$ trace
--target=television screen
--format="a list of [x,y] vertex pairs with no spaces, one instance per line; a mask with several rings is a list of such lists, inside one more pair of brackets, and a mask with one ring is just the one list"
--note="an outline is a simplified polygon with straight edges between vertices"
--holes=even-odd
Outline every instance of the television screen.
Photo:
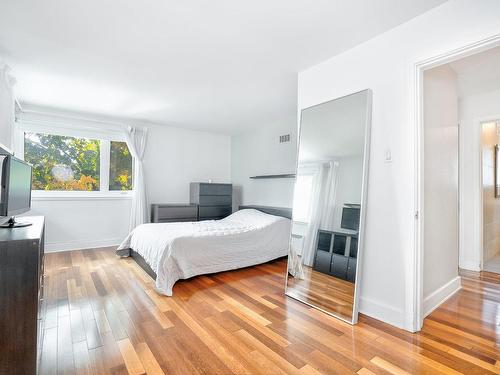
[[341,223],[341,227],[345,229],[355,230],[359,230],[360,212],[360,208],[354,207],[343,207],[342,214]]
[[29,211],[31,204],[31,182],[32,170],[31,166],[27,163],[14,157],[10,156],[3,160],[2,167],[2,191],[0,216],[10,216]]

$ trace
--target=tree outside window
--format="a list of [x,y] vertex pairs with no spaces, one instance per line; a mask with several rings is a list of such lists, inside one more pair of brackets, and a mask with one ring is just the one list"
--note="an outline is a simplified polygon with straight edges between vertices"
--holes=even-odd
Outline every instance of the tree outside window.
[[[109,190],[131,190],[133,186],[132,177],[132,157],[125,142],[112,141],[30,132],[24,132],[24,157],[26,161],[33,165],[33,190],[60,191],[98,191],[107,190],[108,186],[102,186],[100,179],[101,170],[109,169]],[[101,157],[103,141],[109,143],[109,159]],[[102,165],[103,160],[109,160],[109,165]],[[107,145],[104,150],[108,149]]]

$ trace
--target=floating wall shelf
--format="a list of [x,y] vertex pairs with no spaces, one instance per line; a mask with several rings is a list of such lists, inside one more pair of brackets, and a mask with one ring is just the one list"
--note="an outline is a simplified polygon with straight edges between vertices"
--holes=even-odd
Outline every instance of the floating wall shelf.
[[297,176],[294,174],[275,174],[273,175],[263,175],[251,176],[250,179],[270,179],[287,178],[294,178]]

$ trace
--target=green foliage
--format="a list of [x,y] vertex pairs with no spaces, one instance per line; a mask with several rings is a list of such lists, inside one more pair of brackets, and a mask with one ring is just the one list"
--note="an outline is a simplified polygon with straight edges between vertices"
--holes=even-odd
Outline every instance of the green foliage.
[[[25,133],[25,160],[33,165],[33,190],[66,190],[99,191],[100,166],[100,140],[36,133]],[[125,142],[110,141],[110,150],[109,190],[131,190],[133,186],[132,177],[132,157]]]
[[[92,191],[99,190],[100,148],[100,142],[96,140],[55,135],[35,133],[25,133],[25,160],[33,165],[33,190],[83,190]],[[73,172],[62,179],[54,171],[58,168],[68,172]]]
[[125,142],[110,141],[110,166],[109,189],[112,190],[132,190],[132,157],[128,148]]

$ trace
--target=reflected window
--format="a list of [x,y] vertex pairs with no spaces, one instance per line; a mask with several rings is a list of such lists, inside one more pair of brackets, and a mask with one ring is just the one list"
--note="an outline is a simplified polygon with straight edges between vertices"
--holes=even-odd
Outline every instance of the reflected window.
[[314,178],[314,174],[299,174],[296,178],[293,207],[293,220],[299,222],[303,222],[307,223],[309,220],[309,211],[311,204],[311,200]]

